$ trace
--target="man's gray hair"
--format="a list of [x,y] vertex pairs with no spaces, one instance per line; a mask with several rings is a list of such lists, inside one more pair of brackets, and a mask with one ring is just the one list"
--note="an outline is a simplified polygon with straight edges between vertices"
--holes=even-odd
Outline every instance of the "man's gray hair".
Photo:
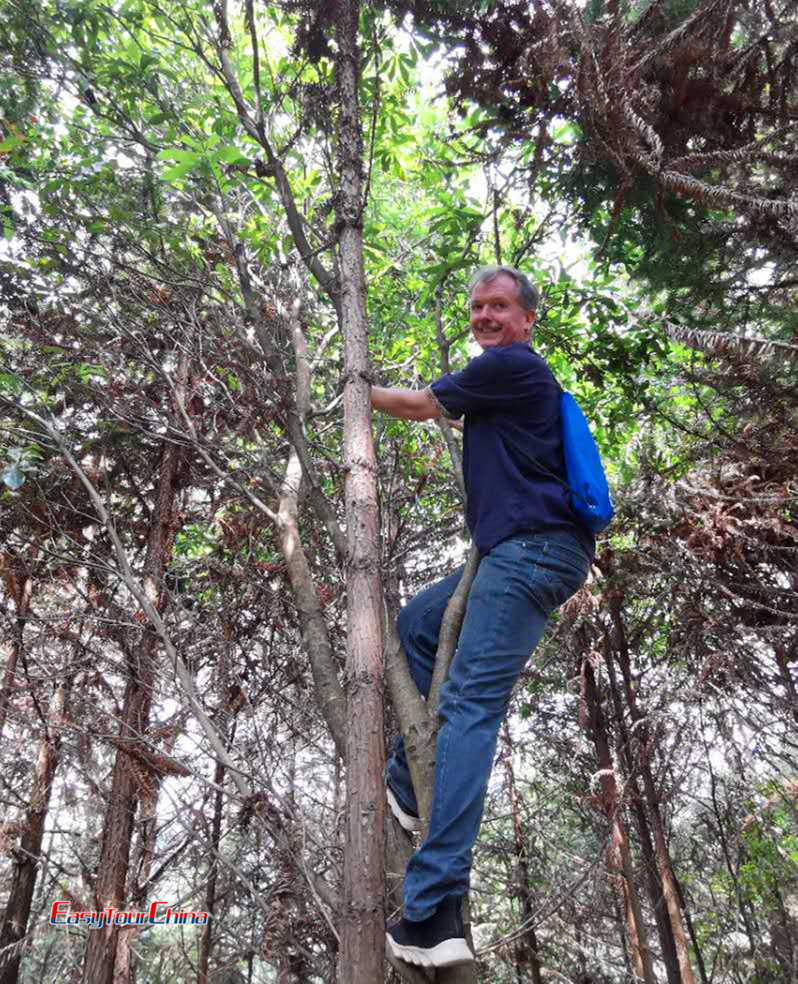
[[503,273],[514,280],[518,287],[518,299],[522,308],[527,311],[536,309],[540,300],[540,293],[536,286],[526,276],[514,267],[501,265],[482,267],[476,271],[472,277],[469,286],[469,298],[476,287],[483,283],[488,283]]

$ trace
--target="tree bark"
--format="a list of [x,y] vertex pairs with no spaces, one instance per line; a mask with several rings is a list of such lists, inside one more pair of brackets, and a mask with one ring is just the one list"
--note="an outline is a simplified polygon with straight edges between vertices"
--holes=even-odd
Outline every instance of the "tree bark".
[[604,654],[618,729],[621,739],[621,754],[626,771],[631,809],[645,866],[645,883],[656,921],[662,956],[665,966],[669,984],[682,984],[672,926],[669,918],[660,880],[657,873],[657,865],[650,827],[638,783],[637,768],[633,755],[631,738],[626,727],[620,691],[617,684],[612,647],[605,632]]
[[[158,635],[148,626],[143,629],[139,643],[128,655],[128,678],[124,698],[108,808],[105,816],[101,850],[95,889],[95,903],[98,911],[111,907],[120,908],[124,900],[136,808],[141,795],[145,793],[154,779],[135,754],[147,731],[157,670]],[[181,451],[177,445],[164,444],[156,497],[149,528],[143,582],[147,598],[159,614],[163,608],[163,576],[171,556],[175,530],[176,477]],[[93,930],[88,939],[83,975],[84,984],[113,984],[120,928],[106,923],[101,929]],[[184,363],[183,379],[188,368]]]
[[0,571],[4,578],[7,590],[13,601],[16,609],[13,635],[10,645],[10,650],[0,690],[0,740],[4,729],[16,675],[16,669],[24,641],[24,627],[30,608],[33,585],[32,576],[18,556],[13,553],[8,553],[0,559]]
[[508,751],[505,761],[505,768],[513,822],[514,848],[516,863],[516,882],[521,902],[521,921],[527,928],[515,943],[516,965],[519,980],[523,980],[524,970],[529,967],[529,978],[533,984],[543,984],[538,944],[532,919],[534,912],[530,887],[531,882],[520,808],[520,799],[517,792],[512,760],[513,744],[506,720],[503,729],[503,738]]
[[[68,685],[62,683],[55,691],[50,704],[45,732],[40,742],[34,773],[30,805],[25,814],[24,829],[18,849],[14,853],[14,864],[8,899],[0,931],[0,950],[18,944],[25,936],[31,909],[52,785],[59,759],[60,739],[57,734],[65,709]],[[0,965],[0,984],[17,984],[22,956],[22,949],[19,945]]]
[[592,666],[586,657],[582,667],[584,690],[589,729],[595,745],[602,793],[602,804],[610,825],[610,845],[608,849],[608,868],[616,873],[616,880],[619,885],[630,945],[632,965],[636,976],[649,984],[657,984],[653,972],[652,960],[635,880],[628,839],[622,817],[608,735],[606,718],[603,712]]
[[[145,897],[156,849],[157,813],[163,775],[149,772],[148,781],[138,797],[137,812],[139,834],[134,859],[127,877],[127,895],[132,909],[145,910]],[[141,933],[141,929],[134,927],[123,927],[118,934],[113,980],[114,984],[131,984],[135,980],[134,941]],[[172,731],[172,736],[163,749],[166,754],[171,754],[174,735]]]
[[198,967],[197,984],[209,984],[209,968],[212,945],[212,929],[215,915],[216,887],[218,875],[218,854],[221,836],[221,826],[223,807],[223,787],[225,772],[225,765],[217,760],[214,776],[214,811],[212,823],[210,848],[211,852],[210,865],[206,887],[204,907],[210,918],[201,931]]
[[[672,929],[682,984],[695,984],[695,976],[690,962],[689,947],[685,932],[680,903],[680,895],[667,848],[666,838],[658,801],[656,786],[647,756],[641,756],[640,771],[654,837],[655,852],[666,906]],[[614,626],[621,642],[619,649],[621,670],[623,675],[628,707],[642,748],[649,749],[654,743],[644,716],[637,705],[631,675],[630,663],[620,612],[620,601],[613,603],[612,611]]]
[[336,72],[339,103],[338,160],[340,183],[337,209],[341,274],[340,314],[344,343],[344,441],[345,507],[347,526],[347,689],[348,727],[346,739],[347,815],[344,857],[344,885],[339,972],[340,984],[373,984],[383,977],[385,926],[384,820],[383,663],[383,604],[379,560],[379,526],[375,455],[372,434],[368,381],[368,331],[362,241],[363,185],[363,155],[358,90],[360,52],[358,46],[359,0],[336,0],[335,19],[338,48]]

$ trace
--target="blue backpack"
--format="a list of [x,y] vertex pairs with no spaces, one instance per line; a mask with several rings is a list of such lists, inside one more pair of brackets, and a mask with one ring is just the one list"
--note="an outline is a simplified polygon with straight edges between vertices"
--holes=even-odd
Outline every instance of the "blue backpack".
[[536,467],[561,483],[571,494],[570,506],[579,522],[594,534],[602,531],[610,522],[614,514],[614,510],[602,461],[588,423],[579,405],[570,393],[561,390],[560,399],[561,428],[566,474],[566,481],[552,472],[504,434],[504,439],[521,455],[533,463]]
[[563,391],[560,397],[560,406],[563,444],[567,482],[572,495],[571,506],[582,524],[594,533],[602,531],[610,522],[614,514],[614,510],[605,473],[599,452],[585,416],[571,393]]

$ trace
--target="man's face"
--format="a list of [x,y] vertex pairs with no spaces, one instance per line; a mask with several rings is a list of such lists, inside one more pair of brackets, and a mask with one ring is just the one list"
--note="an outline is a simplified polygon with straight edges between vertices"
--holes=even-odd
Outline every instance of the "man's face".
[[519,287],[511,277],[501,272],[490,281],[477,284],[471,295],[471,328],[474,339],[483,350],[496,347],[505,347],[517,342],[529,341],[530,330],[535,318],[535,310],[524,310],[519,301]]

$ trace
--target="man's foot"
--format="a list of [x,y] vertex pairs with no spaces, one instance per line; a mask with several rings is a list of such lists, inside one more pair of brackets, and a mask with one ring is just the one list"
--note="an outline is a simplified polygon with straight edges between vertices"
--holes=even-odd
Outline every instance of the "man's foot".
[[472,962],[474,957],[466,942],[462,917],[460,898],[451,897],[443,900],[435,913],[423,921],[414,922],[404,918],[388,926],[386,934],[387,947],[394,958],[423,967],[443,967]]
[[422,826],[421,820],[417,815],[402,807],[398,801],[390,786],[386,785],[386,791],[387,801],[393,815],[402,828],[410,833],[421,830]]

